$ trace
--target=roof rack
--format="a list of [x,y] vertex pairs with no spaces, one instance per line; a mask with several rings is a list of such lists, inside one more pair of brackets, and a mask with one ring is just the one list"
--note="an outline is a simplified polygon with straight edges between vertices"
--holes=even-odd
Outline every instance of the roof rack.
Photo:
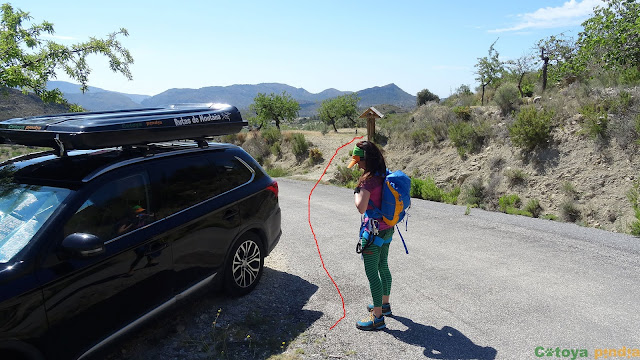
[[69,113],[10,119],[0,122],[0,143],[55,148],[59,156],[65,156],[67,151],[72,149],[83,150],[123,146],[139,145],[176,140],[195,140],[199,146],[204,146],[206,137],[236,133],[249,124],[243,120],[237,108],[226,104],[178,104],[160,108],[147,108],[94,112]]

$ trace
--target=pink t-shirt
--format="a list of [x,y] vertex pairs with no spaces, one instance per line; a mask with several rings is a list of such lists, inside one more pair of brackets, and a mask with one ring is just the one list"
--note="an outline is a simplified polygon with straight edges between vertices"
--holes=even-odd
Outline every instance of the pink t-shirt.
[[[382,188],[384,181],[384,177],[374,176],[364,181],[362,188],[370,192],[370,199],[377,208],[380,209],[382,200]],[[392,228],[380,219],[379,219],[379,230],[384,230]],[[370,203],[366,210],[373,209]],[[365,220],[369,220],[368,219],[365,215]]]

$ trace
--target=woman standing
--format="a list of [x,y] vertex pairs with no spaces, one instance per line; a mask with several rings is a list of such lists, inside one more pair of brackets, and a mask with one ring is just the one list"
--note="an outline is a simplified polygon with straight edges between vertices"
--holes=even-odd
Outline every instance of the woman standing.
[[367,210],[372,210],[374,205],[378,210],[381,206],[383,184],[386,173],[386,164],[382,154],[376,145],[368,141],[361,141],[356,144],[352,153],[353,157],[351,163],[346,167],[350,168],[356,164],[365,172],[359,179],[358,184],[354,191],[356,207],[361,214],[365,214],[364,224],[365,228],[361,235],[360,241],[366,274],[369,282],[373,303],[367,306],[370,313],[368,318],[357,322],[356,327],[362,330],[377,330],[385,328],[384,316],[392,315],[389,299],[392,279],[387,260],[390,244],[394,230],[380,219],[371,219],[366,215]]

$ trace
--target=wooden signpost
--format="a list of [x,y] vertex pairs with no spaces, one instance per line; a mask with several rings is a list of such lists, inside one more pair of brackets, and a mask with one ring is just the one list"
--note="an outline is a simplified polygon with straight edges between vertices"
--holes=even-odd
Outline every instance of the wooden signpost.
[[367,140],[371,142],[375,142],[375,123],[376,119],[379,119],[385,116],[373,107],[370,107],[362,113],[358,118],[363,118],[367,119]]

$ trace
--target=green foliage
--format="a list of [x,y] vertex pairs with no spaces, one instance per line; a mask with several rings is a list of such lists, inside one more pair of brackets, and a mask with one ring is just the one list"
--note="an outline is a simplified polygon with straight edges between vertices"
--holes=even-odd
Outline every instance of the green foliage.
[[584,30],[579,35],[577,42],[580,48],[579,53],[580,60],[584,62],[591,62],[605,69],[618,69],[637,68],[640,64],[640,20],[640,5],[637,1],[629,0],[605,0],[606,7],[595,7],[593,16],[582,23]]
[[486,137],[488,137],[490,129],[486,123],[473,124],[466,122],[458,122],[448,128],[448,134],[450,139],[456,148],[459,155],[463,158],[468,153],[474,153],[479,151],[484,143]]
[[501,77],[504,71],[504,64],[499,59],[499,53],[495,50],[494,46],[497,41],[496,39],[491,45],[488,51],[488,56],[480,58],[478,58],[478,63],[474,65],[477,69],[475,73],[477,75],[476,80],[479,82],[482,89],[482,99],[481,104],[484,105],[485,93],[485,88]]
[[270,151],[274,156],[279,157],[281,154],[281,146],[280,142],[275,142],[277,143],[273,143],[270,147]]
[[360,99],[356,93],[349,94],[340,96],[322,101],[320,108],[318,110],[318,116],[327,126],[332,125],[336,133],[338,128],[336,127],[338,120],[344,119],[348,124],[355,127],[357,123],[356,122],[358,115],[358,110],[357,105]]
[[312,164],[316,164],[317,163],[322,162],[323,156],[322,152],[316,147],[309,149],[309,159]]
[[[87,61],[88,56],[94,54],[103,55],[108,59],[110,70],[123,75],[129,79],[133,79],[128,65],[133,64],[133,59],[129,52],[118,40],[118,36],[128,36],[127,30],[123,28],[108,35],[106,39],[92,38],[88,41],[65,46],[52,41],[42,39],[55,33],[53,24],[45,21],[40,24],[27,24],[32,18],[28,12],[13,8],[10,4],[6,3],[1,6],[0,37],[0,87],[16,88],[21,89],[24,93],[33,92],[45,102],[68,104],[58,89],[46,90],[47,81],[56,77],[58,71],[62,71],[73,80],[78,81],[83,92],[88,88],[88,80],[91,70]],[[71,110],[81,110],[76,107]]]
[[561,188],[566,197],[572,200],[578,199],[579,195],[579,194],[575,187],[571,182],[567,181],[563,183]]
[[334,182],[340,185],[352,188],[355,188],[357,182],[359,178],[362,174],[362,170],[356,168],[358,167],[356,166],[348,169],[346,165],[338,165],[336,172],[334,174]]
[[567,83],[584,77],[586,69],[586,65],[582,62],[576,61],[578,47],[574,39],[563,34],[555,35],[539,41],[537,46],[543,55],[548,58],[549,63],[548,72],[548,79],[555,83]]
[[632,184],[632,188],[627,192],[627,197],[634,211],[634,215],[636,220],[632,222],[629,226],[630,226],[630,233],[635,236],[640,236],[640,180],[636,179]]
[[422,89],[424,90],[419,91],[417,95],[417,106],[420,106],[425,104],[428,102],[432,101],[439,102],[440,98],[427,89]]
[[523,184],[527,181],[528,176],[525,172],[519,169],[513,169],[509,168],[504,171],[504,175],[506,176],[509,181],[510,186]]
[[580,112],[583,116],[582,125],[582,132],[586,133],[591,139],[604,139],[607,135],[606,133],[609,125],[608,112],[600,106],[592,103],[584,106],[580,109]]
[[485,198],[485,192],[486,190],[484,185],[482,179],[478,178],[473,181],[465,188],[464,193],[465,203],[469,205],[480,207],[483,205]]
[[552,121],[554,112],[545,110],[539,111],[533,106],[524,106],[517,114],[515,122],[508,128],[511,140],[514,145],[526,151],[531,151],[538,146],[545,147],[552,139],[552,132],[554,127]]
[[499,208],[501,212],[508,213],[508,210],[512,210],[509,213],[512,213],[514,208],[519,208],[521,204],[521,200],[519,196],[515,194],[511,194],[513,195],[506,195],[499,198]]
[[278,177],[284,177],[289,175],[289,173],[287,170],[280,167],[268,167],[270,168],[266,168],[266,171],[269,176],[273,178]]
[[292,135],[292,150],[294,155],[299,156],[297,157],[306,155],[308,151],[309,145],[305,138],[304,134],[298,133],[296,133]]
[[462,120],[463,121],[470,121],[472,117],[472,113],[471,108],[470,106],[455,106],[452,110],[458,119]]
[[426,180],[415,178],[411,178],[411,182],[410,197],[439,202],[444,202],[450,204],[456,204],[461,191],[459,187],[455,187],[450,191],[446,191],[438,187],[435,182],[430,176]]
[[539,217],[543,209],[542,208],[538,199],[530,199],[525,206],[524,210],[526,213],[531,214],[532,217],[537,218]]
[[262,129],[261,129],[260,133],[268,145],[272,145],[281,141],[282,136],[280,131],[278,128],[274,127],[266,127]]
[[417,129],[413,131],[412,131],[410,136],[413,143],[413,144],[417,146],[422,144],[430,140],[431,138],[430,132],[426,129],[422,128],[424,129]]
[[581,213],[579,209],[576,205],[574,201],[570,200],[565,200],[561,205],[560,209],[562,218],[566,221],[571,222],[575,222],[581,218]]
[[501,110],[503,115],[507,115],[516,110],[518,107],[521,101],[518,89],[516,85],[512,83],[504,83],[498,88],[494,97],[494,100]]
[[254,98],[254,102],[249,106],[250,110],[256,112],[256,119],[259,129],[266,125],[272,120],[274,120],[277,128],[279,131],[281,121],[292,120],[298,116],[300,110],[300,106],[298,102],[285,92],[281,94],[276,94],[272,93],[268,95],[260,93]]

